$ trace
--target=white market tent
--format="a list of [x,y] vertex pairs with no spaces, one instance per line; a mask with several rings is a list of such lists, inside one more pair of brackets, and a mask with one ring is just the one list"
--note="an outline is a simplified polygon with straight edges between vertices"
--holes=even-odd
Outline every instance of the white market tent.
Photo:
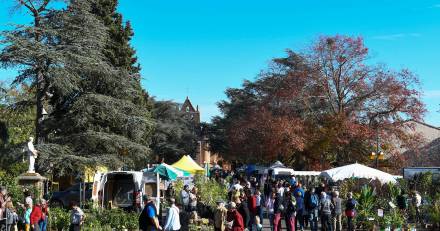
[[318,176],[322,173],[319,171],[294,171],[293,175],[296,176]]
[[359,178],[374,179],[379,180],[382,184],[387,183],[395,183],[397,182],[394,176],[385,172],[360,164],[356,163],[331,169],[321,172],[321,176],[335,182],[341,180],[349,178]]
[[276,162],[272,164],[269,168],[271,169],[280,168],[286,168],[286,167],[282,162],[278,161],[276,161]]
[[268,174],[270,169],[271,171],[272,169],[273,175],[293,175],[294,171],[292,168],[287,168],[284,164],[279,161],[274,162],[269,168],[264,171],[265,174]]

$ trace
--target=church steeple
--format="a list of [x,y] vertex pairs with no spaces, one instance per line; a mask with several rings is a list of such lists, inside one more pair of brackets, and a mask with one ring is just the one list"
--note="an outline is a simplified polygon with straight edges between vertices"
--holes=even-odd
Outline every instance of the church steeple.
[[200,122],[200,113],[198,109],[198,105],[197,104],[197,108],[194,108],[188,96],[187,96],[183,104],[182,105],[180,110],[186,114],[186,118],[190,120],[194,121],[195,124],[199,124]]

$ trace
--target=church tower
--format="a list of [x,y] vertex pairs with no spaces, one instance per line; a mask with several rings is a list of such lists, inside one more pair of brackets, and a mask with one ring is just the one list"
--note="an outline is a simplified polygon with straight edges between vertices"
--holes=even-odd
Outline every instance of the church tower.
[[184,115],[187,120],[192,122],[194,127],[194,131],[196,134],[198,138],[197,143],[197,148],[195,161],[200,165],[203,166],[207,163],[209,165],[211,161],[209,148],[207,139],[203,133],[202,128],[200,124],[200,112],[198,106],[198,104],[195,108],[188,97],[186,97],[186,98],[180,109],[184,114]]
[[200,113],[198,108],[198,104],[195,109],[187,96],[186,98],[180,109],[183,113],[184,111],[185,117],[186,119],[193,122],[196,127],[199,126],[200,122]]

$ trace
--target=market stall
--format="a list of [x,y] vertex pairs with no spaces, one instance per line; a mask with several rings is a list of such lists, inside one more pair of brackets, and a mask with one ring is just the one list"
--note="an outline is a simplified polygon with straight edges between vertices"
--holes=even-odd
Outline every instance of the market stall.
[[397,182],[393,175],[387,173],[361,164],[356,163],[348,165],[339,167],[331,169],[321,172],[320,176],[321,176],[331,181],[335,182],[349,178],[362,178],[378,180],[383,184],[388,183],[395,183]]

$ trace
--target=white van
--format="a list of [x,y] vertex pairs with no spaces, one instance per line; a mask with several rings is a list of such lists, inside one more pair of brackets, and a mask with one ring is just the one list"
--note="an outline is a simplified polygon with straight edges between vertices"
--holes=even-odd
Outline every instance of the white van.
[[147,195],[155,199],[156,201],[156,205],[159,206],[159,199],[158,194],[160,194],[157,186],[160,180],[155,173],[150,172],[132,171],[113,171],[102,174],[96,174],[94,180],[92,195],[92,199],[99,207],[106,208],[121,208],[127,210],[138,210],[143,207],[142,196]]

